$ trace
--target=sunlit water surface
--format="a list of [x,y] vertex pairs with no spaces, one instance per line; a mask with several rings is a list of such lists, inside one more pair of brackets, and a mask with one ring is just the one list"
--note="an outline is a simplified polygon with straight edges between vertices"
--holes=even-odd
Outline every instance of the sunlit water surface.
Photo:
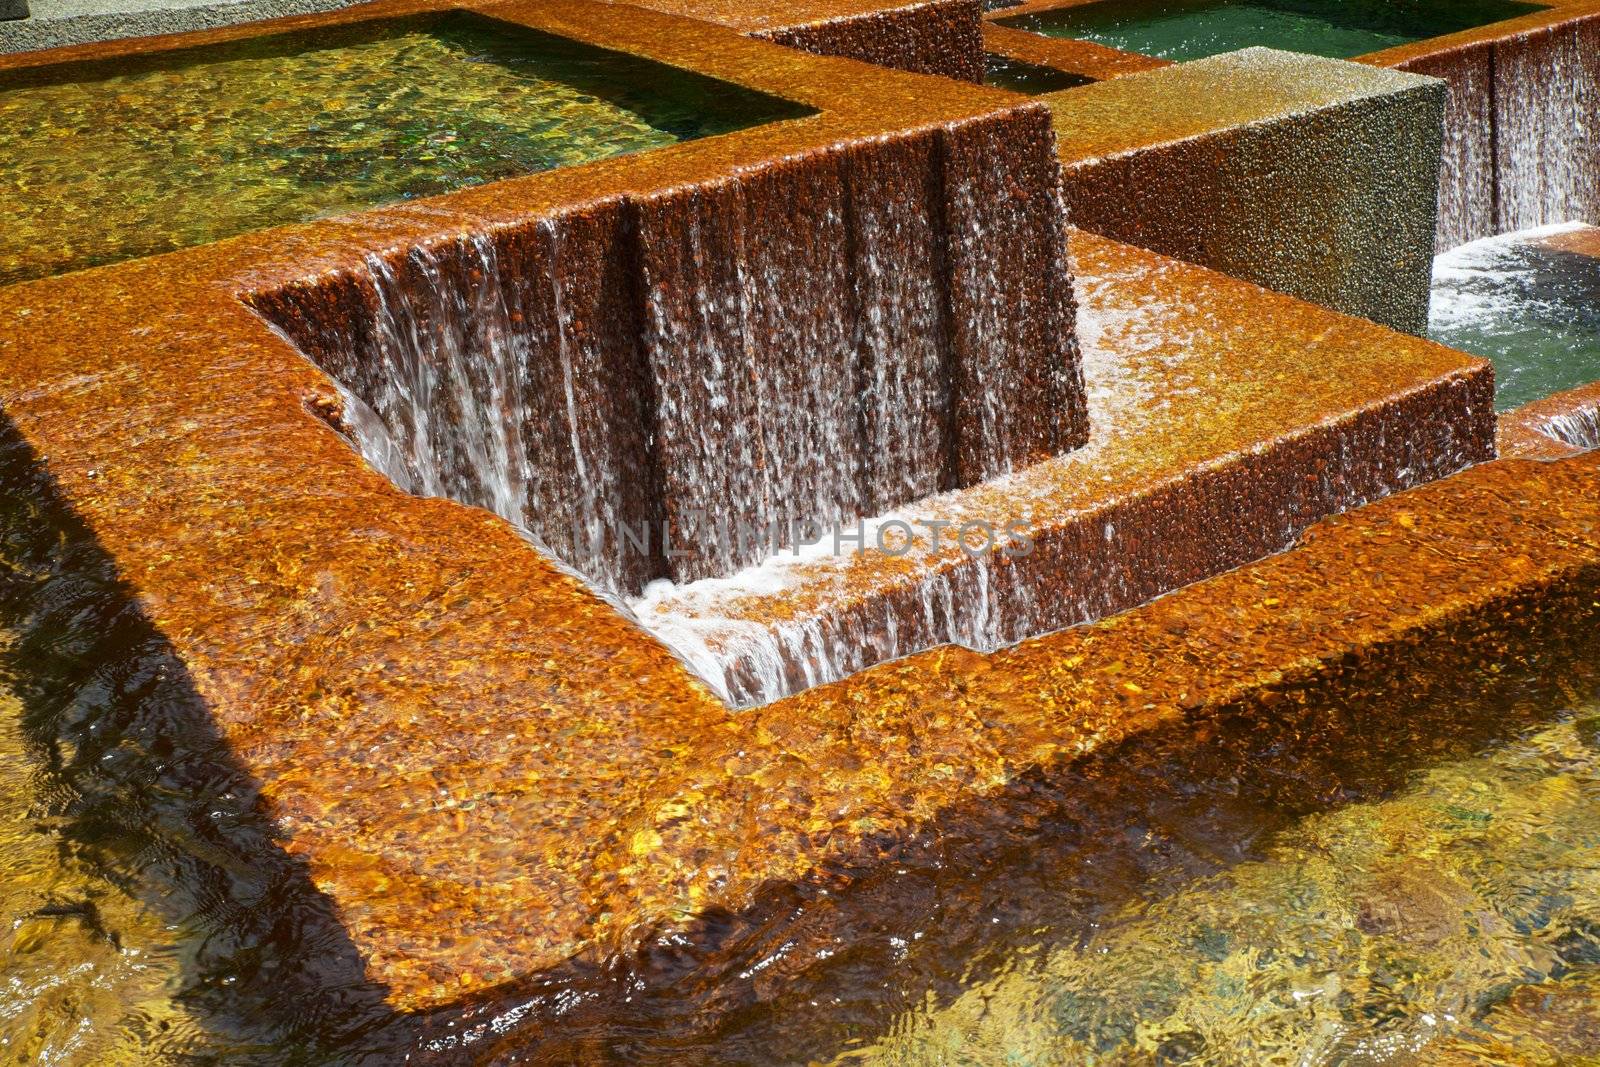
[[808,112],[797,105],[655,62],[460,13],[432,22],[376,22],[309,35],[257,38],[240,44],[0,74],[0,201],[6,205],[7,224],[0,232],[0,285],[177,249],[251,231],[678,143]]
[[[1538,1053],[1600,1052],[1594,1045],[1600,954],[1600,708],[1593,704],[1564,713],[1558,722],[1469,758],[1422,770],[1397,796],[1305,818],[1276,837],[1265,858],[1195,882],[1167,896],[1128,904],[1070,947],[1018,956],[999,974],[975,983],[954,1001],[903,1014],[883,1041],[844,1057],[850,1062],[913,1064],[1414,1064],[1494,1061],[1494,1050],[1506,1042],[1532,1062]],[[1576,1025],[1539,1001],[1591,1000]],[[1538,998],[1512,998],[1522,987],[1537,987]]]
[[[1560,1062],[1600,1041],[1600,704],[1562,684],[1536,708],[1525,693],[1493,708],[1462,706],[1460,737],[1451,738],[1448,708],[1370,747],[1350,733],[1349,712],[1332,713],[1329,739],[1300,735],[1301,753],[1284,752],[1279,738],[1244,725],[1196,730],[1189,781],[1172,754],[1180,739],[1157,740],[1150,763],[1111,758],[1079,782],[1037,792],[975,848],[953,839],[933,872],[911,856],[829,903],[826,893],[786,904],[755,955],[658,990],[608,1007],[605,1024],[575,1038],[504,1046],[543,1063],[571,1062],[576,1049],[607,1048],[608,1062],[976,1064],[1399,1064]],[[121,868],[80,857],[82,825],[50,814],[63,808],[63,786],[7,696],[0,700],[0,851],[6,871],[0,900],[9,929],[0,995],[0,1045],[13,1062],[72,1064],[341,1062],[340,1048],[294,1041],[295,1053],[237,1019],[221,1029],[187,1010],[203,966],[206,921],[165,921],[141,899],[149,890],[134,856]],[[755,1001],[735,994],[730,1006],[696,982],[735,986],[755,975]]]
[[1538,238],[1556,235],[1572,226],[1568,224],[1483,239],[1441,254],[1435,259],[1429,334],[1443,344],[1491,359],[1496,368],[1496,407],[1504,411],[1600,379],[1600,259],[1541,244]]
[[1538,5],[1499,0],[1460,0],[1453,2],[1390,3],[1385,0],[1104,0],[1001,21],[1050,37],[1088,40],[1126,51],[1180,62],[1257,46],[1335,58],[1349,58],[1541,10]]

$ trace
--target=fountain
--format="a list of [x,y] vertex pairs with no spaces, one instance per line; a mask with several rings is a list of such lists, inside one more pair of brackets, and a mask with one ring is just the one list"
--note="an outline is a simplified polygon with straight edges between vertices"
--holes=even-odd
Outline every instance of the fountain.
[[[1017,28],[1087,4],[789,0],[750,8],[507,0],[442,11],[425,0],[387,0],[346,10],[170,38],[0,57],[0,184],[37,197],[0,245],[0,689],[18,809],[90,889],[41,896],[20,920],[19,946],[82,932],[106,983],[161,983],[147,1022],[91,1032],[86,1063],[252,1053],[333,1062],[799,1061],[916,1054],[998,1027],[1045,1048],[1150,1046],[1168,1059],[1278,1038],[1193,1017],[1188,992],[1253,956],[1226,892],[1179,886],[1200,874],[1260,887],[1276,917],[1294,864],[1255,840],[1345,841],[1438,807],[1428,848],[1449,849],[1522,818],[1532,803],[1478,804],[1469,777],[1505,779],[1508,797],[1580,797],[1561,776],[1588,763],[1587,711],[1550,725],[1552,701],[1588,708],[1600,573],[1600,370],[1591,359],[1595,217],[1591,4],[1488,5],[1467,21],[1355,27],[1358,63],[1253,47],[1184,63]],[[1272,969],[1329,1050],[1460,1039],[1445,1002],[1510,983],[1539,990],[1588,960],[1583,896],[1517,911],[1517,937],[1461,865],[1429,860],[1438,887],[1390,862],[1321,892],[1377,953],[1413,950],[1444,974],[1457,941],[1479,950],[1471,979],[1406,996],[1341,962],[1312,984]],[[1145,895],[1170,901],[1181,950],[1161,954],[1163,987],[1117,984],[1165,926],[1137,920],[1093,936],[1117,950],[1089,966],[1071,943]],[[1320,992],[1331,982],[1405,1029],[1369,1035]],[[64,1057],[47,1011],[19,1037],[19,1054]],[[1504,859],[1555,880],[1574,864],[1567,839],[1540,859]],[[1036,994],[1051,1006],[1049,1035],[1007,1021]],[[89,211],[70,209],[113,161],[122,176]],[[79,981],[71,960],[23,984]],[[1273,6],[1302,27],[1328,10]],[[1539,961],[1507,980],[1502,953]],[[1444,766],[1449,789],[1407,777]]]

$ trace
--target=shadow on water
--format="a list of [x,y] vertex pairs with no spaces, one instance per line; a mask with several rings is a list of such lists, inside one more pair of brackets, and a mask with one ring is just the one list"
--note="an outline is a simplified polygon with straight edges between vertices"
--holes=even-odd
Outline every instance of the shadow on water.
[[691,1063],[772,1064],[826,1061],[884,1036],[901,1013],[944,1003],[1008,967],[1021,954],[1079,947],[1131,902],[1160,900],[1193,881],[1266,856],[1275,836],[1312,814],[1393,796],[1429,766],[1468,757],[1537,729],[1600,689],[1600,639],[1590,574],[1573,589],[1511,606],[1515,646],[1501,644],[1504,625],[1463,624],[1441,638],[1379,656],[1353,657],[1310,690],[1283,689],[1252,703],[1149,733],[1048,775],[1034,775],[997,796],[951,814],[914,841],[889,846],[870,867],[836,871],[811,885],[770,887],[749,912],[704,915],[693,929],[662,933],[603,974],[552,976],[538,999],[554,1005],[563,979],[587,990],[588,999],[555,1024],[515,1031],[484,1058],[519,1063]]
[[34,816],[52,830],[63,853],[86,863],[176,927],[182,966],[178,1002],[205,1029],[204,1050],[185,1049],[182,1062],[274,1063],[393,1063],[412,1026],[383,1007],[383,990],[365,980],[361,960],[303,866],[284,851],[252,777],[234,759],[182,662],[118,577],[114,562],[67,503],[21,434],[7,420],[0,427],[0,625],[15,638],[0,649],[0,678],[21,703],[24,739],[39,767]]

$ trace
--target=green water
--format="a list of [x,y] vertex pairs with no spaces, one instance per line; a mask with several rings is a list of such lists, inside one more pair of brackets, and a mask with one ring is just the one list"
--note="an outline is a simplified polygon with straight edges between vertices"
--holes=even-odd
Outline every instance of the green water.
[[1496,372],[1498,409],[1508,410],[1600,379],[1600,259],[1528,243],[1521,235],[1513,234],[1468,244],[1438,257],[1435,263],[1429,333],[1437,342],[1493,360]]
[[1092,84],[1093,78],[988,52],[985,58],[985,71],[984,84],[1030,95],[1052,92]]
[[260,38],[236,45],[0,75],[0,201],[6,205],[7,225],[0,232],[0,285],[192,246],[251,231],[672,144],[810,113],[798,105],[654,62],[474,16],[455,14],[423,21],[373,22],[310,36]]
[[1383,0],[1266,0],[1107,0],[1003,21],[1007,24],[1051,37],[1089,40],[1125,51],[1182,61],[1258,46],[1336,58],[1348,58],[1523,15],[1543,8],[1510,0],[1431,0],[1427,2],[1387,2]]

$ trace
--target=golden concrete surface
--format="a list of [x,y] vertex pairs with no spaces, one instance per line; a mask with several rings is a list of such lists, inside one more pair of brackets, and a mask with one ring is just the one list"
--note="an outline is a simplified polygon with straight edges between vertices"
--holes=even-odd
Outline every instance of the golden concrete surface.
[[641,0],[639,6],[721,24],[748,34],[820,55],[847,57],[911,72],[933,74],[981,83],[983,70],[982,9],[979,0],[777,0],[756,4],[716,0],[710,4],[694,0]]
[[1399,72],[1375,71],[1356,64],[1264,48],[1251,48],[1044,95],[1055,116],[1059,150],[1064,162],[1073,163],[1147,150],[1243,126],[1266,124],[1332,107],[1428,89],[1431,79]]
[[[244,304],[244,297],[359,260],[365,250],[399,248],[527,221],[549,211],[732,173],[773,159],[922,124],[958,123],[1020,107],[1014,95],[815,57],[647,10],[558,1],[475,5],[470,10],[686,67],[814,106],[821,114],[339,218],[254,233],[220,243],[0,289],[0,407],[120,568],[146,614],[174,646],[239,759],[257,778],[291,852],[304,858],[395,1006],[413,1008],[448,1002],[599,945],[638,913],[597,908],[593,887],[612,877],[603,844],[675,761],[679,743],[732,718],[669,654],[486,512],[406,495],[375,473],[313,412],[331,396],[331,383]],[[265,31],[261,25],[4,57],[0,71],[225,40]],[[415,12],[431,5],[397,1],[269,24],[274,32]]]
[[[1323,700],[1361,700],[1364,693],[1401,683],[1423,692],[1538,635],[1541,641],[1588,633],[1600,615],[1600,454],[1553,462],[1494,461],[1328,520],[1309,530],[1301,546],[1186,588],[1100,623],[1045,636],[987,656],[948,647],[885,665],[756,711],[681,752],[681,778],[664,782],[609,845],[620,883],[651,898],[643,912],[663,917],[662,938],[710,901],[739,913],[768,882],[892,861],[896,847],[952,809],[966,811],[1033,774],[1072,776],[1074,760],[1156,729],[1239,709],[1261,716]],[[828,945],[825,928],[805,933]]]

